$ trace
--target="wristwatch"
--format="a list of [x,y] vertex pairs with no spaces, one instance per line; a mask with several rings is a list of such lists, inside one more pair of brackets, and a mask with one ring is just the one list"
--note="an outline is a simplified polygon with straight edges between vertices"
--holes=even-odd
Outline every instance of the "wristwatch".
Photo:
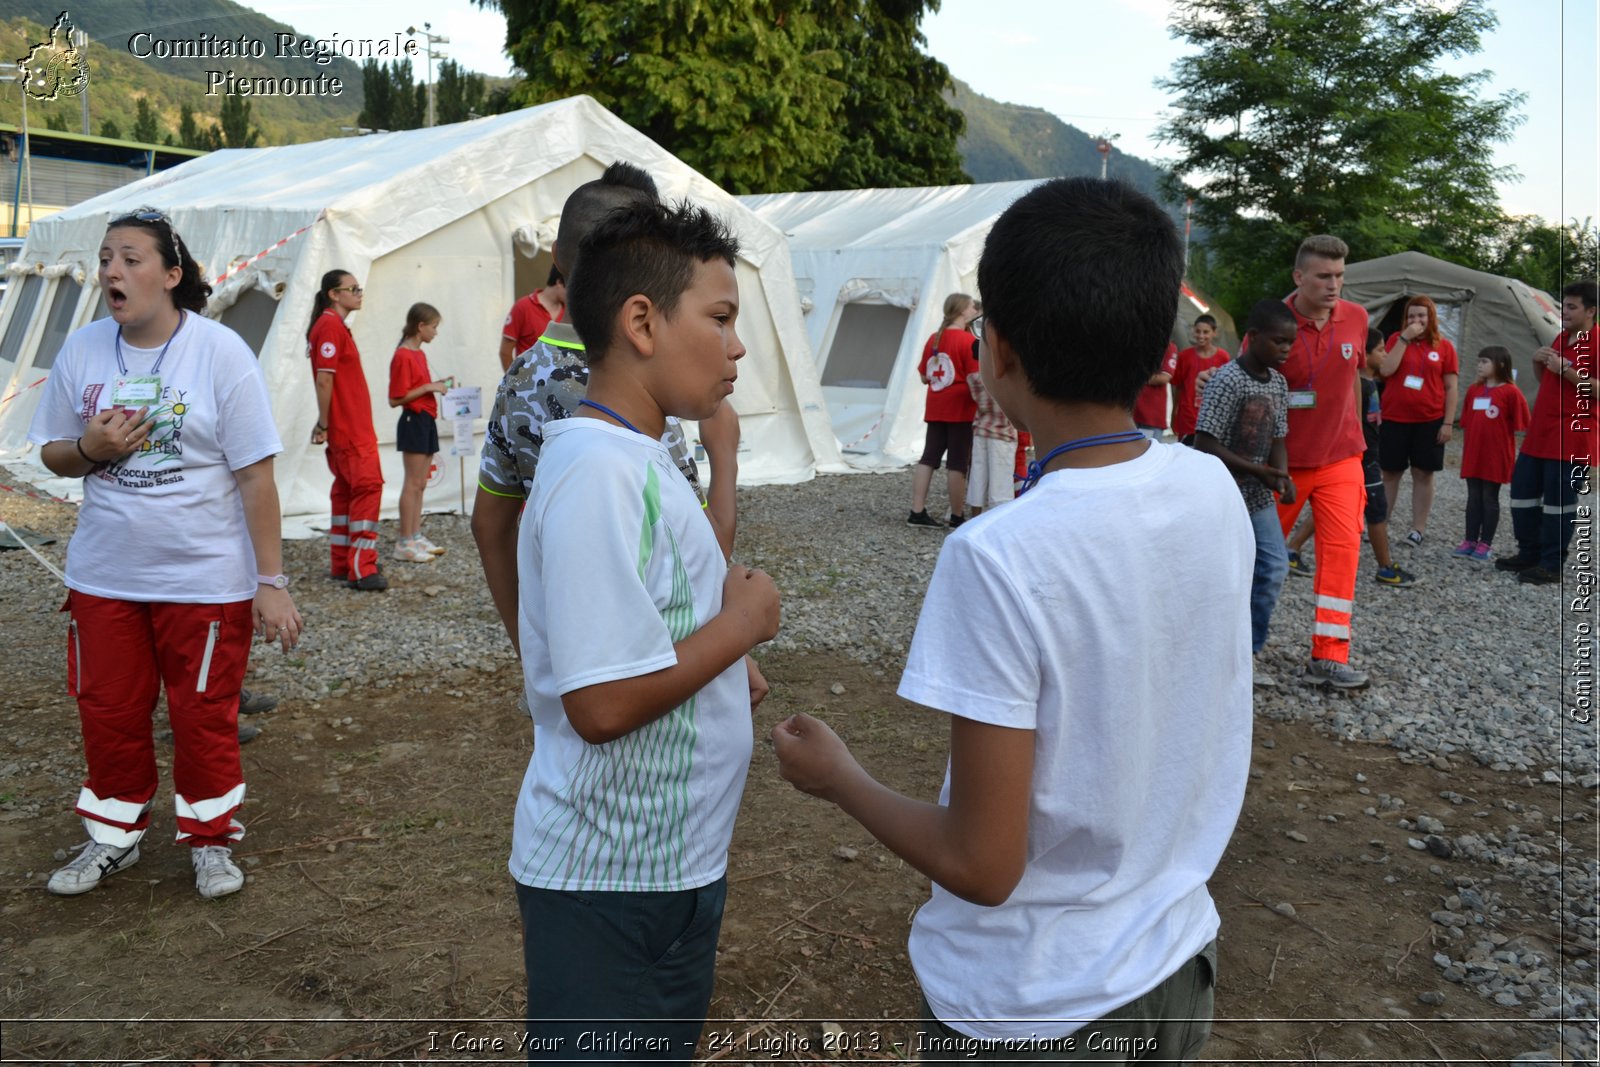
[[285,574],[279,574],[274,576],[270,576],[258,574],[257,577],[258,584],[269,586],[276,589],[285,589],[291,580]]

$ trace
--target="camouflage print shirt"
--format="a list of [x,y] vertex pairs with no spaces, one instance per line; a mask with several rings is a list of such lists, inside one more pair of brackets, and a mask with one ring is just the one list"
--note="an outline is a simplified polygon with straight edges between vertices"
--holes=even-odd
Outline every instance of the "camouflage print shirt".
[[[530,493],[543,442],[542,427],[546,421],[566,418],[574,414],[587,389],[589,367],[583,358],[584,344],[568,323],[551,323],[534,346],[516,356],[500,383],[488,418],[479,471],[479,487],[492,494],[526,499]],[[704,504],[705,496],[679,420],[668,416],[661,441]]]

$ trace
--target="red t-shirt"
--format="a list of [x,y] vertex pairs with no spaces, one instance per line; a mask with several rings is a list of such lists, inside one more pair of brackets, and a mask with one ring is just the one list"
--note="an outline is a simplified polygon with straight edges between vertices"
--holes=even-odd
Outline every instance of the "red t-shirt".
[[[1383,420],[1399,423],[1424,423],[1443,418],[1445,399],[1444,375],[1459,375],[1459,362],[1457,353],[1449,339],[1442,338],[1435,344],[1419,338],[1407,344],[1396,371],[1387,378],[1381,401]],[[1386,341],[1386,351],[1400,335],[1395,332]]]
[[1230,354],[1220,347],[1215,347],[1211,355],[1202,357],[1194,346],[1178,351],[1175,360],[1172,384],[1174,395],[1172,426],[1173,433],[1180,438],[1196,432],[1199,403],[1196,393],[1196,380],[1198,375],[1205,370],[1221,366],[1232,360]]
[[[418,387],[430,383],[434,380],[429,369],[425,354],[420,350],[402,346],[397,348],[391,362],[388,396],[391,401],[399,399]],[[429,391],[402,405],[404,410],[425,414],[438,418],[437,394]]]
[[[1147,385],[1142,388],[1135,402],[1132,416],[1136,425],[1145,428],[1166,429],[1168,425],[1167,411],[1168,389],[1166,385]],[[1156,372],[1174,374],[1178,355],[1175,343],[1169,342]]]
[[365,378],[360,356],[350,332],[341,318],[331,310],[325,310],[313,326],[309,338],[309,351],[314,373],[333,373],[333,386],[327,430],[328,442],[338,447],[376,446],[377,441],[373,423],[370,391]]
[[1527,429],[1530,419],[1528,405],[1520,389],[1513,383],[1502,383],[1492,388],[1479,384],[1469,387],[1461,417],[1463,440],[1461,476],[1505,484],[1510,481],[1515,457],[1515,433]]
[[543,292],[542,288],[517,300],[506,318],[502,336],[513,341],[513,354],[521,354],[535,344],[551,321],[561,321],[564,309],[553,318],[538,299],[538,294]]
[[1317,468],[1362,455],[1365,448],[1357,379],[1364,360],[1369,317],[1363,306],[1340,299],[1321,329],[1297,310],[1292,295],[1285,300],[1297,319],[1297,336],[1287,360],[1280,369],[1290,392],[1286,446],[1290,468]]
[[924,416],[926,422],[971,423],[976,416],[977,405],[967,385],[967,376],[979,371],[975,348],[977,338],[966,330],[948,329],[929,338],[918,366],[919,375],[929,383]]
[[[1596,397],[1578,397],[1576,384],[1547,369],[1543,369],[1533,408],[1530,425],[1522,447],[1523,454],[1542,459],[1555,459],[1592,465],[1599,462],[1600,434],[1597,434]],[[1574,338],[1563,333],[1551,346],[1592,381],[1597,373],[1594,332],[1593,328]]]

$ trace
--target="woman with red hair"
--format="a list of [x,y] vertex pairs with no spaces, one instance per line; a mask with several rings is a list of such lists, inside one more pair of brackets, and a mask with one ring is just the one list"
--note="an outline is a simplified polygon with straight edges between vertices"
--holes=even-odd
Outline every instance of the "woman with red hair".
[[1402,541],[1413,549],[1421,545],[1434,496],[1434,475],[1443,468],[1445,448],[1452,436],[1458,395],[1459,370],[1457,353],[1452,343],[1440,334],[1436,304],[1426,295],[1415,295],[1406,302],[1403,329],[1390,337],[1378,372],[1386,384],[1382,392],[1378,458],[1392,514],[1403,473],[1409,468],[1412,475],[1412,527]]

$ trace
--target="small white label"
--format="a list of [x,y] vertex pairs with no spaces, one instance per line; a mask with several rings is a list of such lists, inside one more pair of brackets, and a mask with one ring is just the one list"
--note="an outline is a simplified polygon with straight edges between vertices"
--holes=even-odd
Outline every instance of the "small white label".
[[1409,375],[1405,377],[1403,384],[1405,388],[1413,390],[1421,390],[1424,386],[1424,380],[1422,376],[1416,375]]

